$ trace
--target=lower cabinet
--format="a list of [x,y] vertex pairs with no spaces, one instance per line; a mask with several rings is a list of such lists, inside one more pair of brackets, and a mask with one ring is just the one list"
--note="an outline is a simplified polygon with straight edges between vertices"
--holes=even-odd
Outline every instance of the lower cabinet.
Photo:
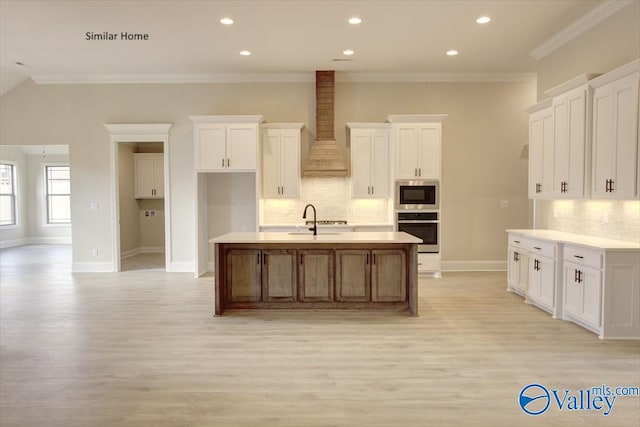
[[526,295],[528,300],[553,314],[555,309],[556,273],[556,265],[554,260],[549,258],[538,256],[532,254],[528,259],[529,272],[528,281],[528,289]]
[[231,302],[257,302],[262,300],[261,270],[261,265],[262,251],[250,249],[233,249],[228,252],[226,258],[226,280],[227,300]]
[[226,259],[226,266],[227,272],[226,281],[228,293],[227,298],[229,302],[290,301],[296,301],[297,295],[296,250],[268,250],[234,249],[228,252]]
[[332,250],[317,250],[309,249],[307,250],[299,250],[298,283],[299,283],[298,294],[299,301],[306,302],[330,302],[334,300],[334,282],[333,278],[334,266],[334,258]]
[[515,239],[512,245],[512,239],[510,239],[508,249],[508,290],[509,290],[522,296],[526,295],[528,288],[528,277],[529,273],[528,258],[528,254],[525,248],[521,244],[523,239]]
[[371,288],[370,284],[371,278],[371,272],[370,263],[371,253],[367,250],[336,250],[336,301],[366,302],[371,300]]
[[590,329],[598,332],[601,326],[602,286],[602,275],[601,271],[593,268],[567,261],[563,262],[564,272],[564,279],[563,283],[564,289],[564,304],[563,311],[566,318],[573,318],[582,323]]
[[340,301],[363,302],[399,302],[407,300],[407,267],[405,250],[336,250],[336,300]]
[[408,288],[409,280],[407,251],[402,249],[254,249],[234,249],[226,250],[224,279],[226,302],[239,304],[284,302],[305,303],[373,303],[377,302],[396,303],[406,303],[408,299]]
[[297,301],[297,285],[296,250],[279,250],[262,250],[262,301]]
[[371,295],[372,301],[379,302],[392,302],[405,301],[407,298],[407,271],[406,252],[399,250],[372,250],[373,261],[371,279]]
[[554,317],[573,322],[597,334],[602,339],[627,339],[640,340],[640,249],[630,243],[563,233],[546,232],[547,238],[538,240],[535,232],[528,233],[524,230],[519,233],[509,233],[508,266],[507,278],[509,291],[521,293],[517,289],[524,289],[527,302],[551,313]]

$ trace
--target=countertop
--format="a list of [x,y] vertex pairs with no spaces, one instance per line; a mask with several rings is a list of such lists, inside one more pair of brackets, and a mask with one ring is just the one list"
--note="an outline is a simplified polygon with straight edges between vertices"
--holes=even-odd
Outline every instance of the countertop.
[[309,231],[302,234],[291,234],[284,232],[235,232],[229,233],[210,239],[208,243],[331,243],[338,244],[361,243],[379,243],[420,244],[423,240],[404,232],[356,232],[334,233],[323,233],[320,231],[318,235],[314,237]]
[[[348,229],[360,227],[392,227],[395,225],[391,223],[350,223],[346,224],[317,224],[318,229],[323,228],[343,228]],[[277,224],[273,223],[271,224],[260,224],[259,227],[268,228],[298,228],[305,229],[311,226],[303,223],[299,223],[293,224],[289,223],[285,223]]]
[[507,229],[507,233],[513,233],[528,237],[562,243],[578,245],[593,248],[614,251],[628,251],[633,252],[640,251],[640,242],[634,242],[617,240],[571,233],[551,230],[517,229]]

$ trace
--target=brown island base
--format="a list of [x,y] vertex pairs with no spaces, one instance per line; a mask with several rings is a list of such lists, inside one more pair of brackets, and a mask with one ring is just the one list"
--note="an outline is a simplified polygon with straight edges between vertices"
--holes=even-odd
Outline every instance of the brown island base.
[[420,239],[403,232],[353,232],[312,235],[296,233],[260,233],[238,232],[226,234],[210,240],[215,248],[215,315],[220,316],[228,309],[349,309],[406,311],[413,316],[418,316],[417,249]]

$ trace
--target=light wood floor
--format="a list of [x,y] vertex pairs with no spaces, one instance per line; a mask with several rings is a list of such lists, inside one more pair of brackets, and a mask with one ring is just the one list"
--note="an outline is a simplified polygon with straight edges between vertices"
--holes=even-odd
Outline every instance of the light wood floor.
[[111,274],[69,274],[69,250],[59,247],[31,246],[0,250],[0,426],[14,426],[253,426],[586,426],[630,426],[640,419],[640,398],[619,397],[610,416],[589,412],[550,411],[536,418],[522,413],[516,400],[522,387],[533,382],[562,390],[596,386],[640,386],[640,344],[636,342],[604,342],[580,327],[552,318],[506,291],[506,273],[461,273],[420,280],[420,318],[397,313],[331,312],[237,312],[214,319],[212,277],[194,279],[192,275],[152,271]]

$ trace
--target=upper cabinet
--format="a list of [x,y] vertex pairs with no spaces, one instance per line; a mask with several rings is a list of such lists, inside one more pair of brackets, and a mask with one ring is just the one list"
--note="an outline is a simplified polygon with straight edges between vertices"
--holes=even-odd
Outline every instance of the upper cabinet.
[[586,195],[588,171],[590,166],[587,162],[588,149],[590,141],[590,132],[588,122],[591,92],[587,83],[594,76],[585,74],[577,77],[544,93],[552,97],[553,121],[554,130],[553,137],[553,180],[550,190],[554,198],[582,198]]
[[194,137],[195,167],[197,172],[231,172],[236,171],[240,172],[255,171],[257,163],[258,132],[259,124],[262,120],[262,116],[254,115],[250,116],[190,116],[194,124]]
[[442,122],[448,115],[433,114],[431,115],[392,115],[386,120],[392,124],[395,141],[395,179],[441,179]]
[[164,161],[162,153],[156,154],[136,154],[134,156],[135,181],[134,194],[135,199],[160,199],[164,197]]
[[300,193],[300,148],[302,123],[293,123],[273,124],[269,123],[261,126],[262,138],[262,170],[263,198],[298,198]]
[[389,163],[391,157],[390,148],[390,124],[361,123],[346,123],[349,129],[351,152],[351,192],[352,198],[381,198],[385,199],[389,197],[390,170]]
[[640,159],[638,151],[638,144],[640,59],[596,78],[592,75],[581,75],[545,92],[550,98],[526,109],[529,114],[529,197],[545,199],[575,199],[584,197],[618,199],[630,199],[638,197]]
[[529,180],[528,193],[530,198],[545,198],[551,193],[554,169],[553,159],[554,143],[554,121],[552,103],[550,99],[541,102],[525,110],[529,115]]
[[640,59],[603,75],[591,81],[590,86],[594,88],[593,103],[593,164],[592,193],[594,198],[632,199],[638,197],[638,170],[640,161],[638,157],[638,143]]

